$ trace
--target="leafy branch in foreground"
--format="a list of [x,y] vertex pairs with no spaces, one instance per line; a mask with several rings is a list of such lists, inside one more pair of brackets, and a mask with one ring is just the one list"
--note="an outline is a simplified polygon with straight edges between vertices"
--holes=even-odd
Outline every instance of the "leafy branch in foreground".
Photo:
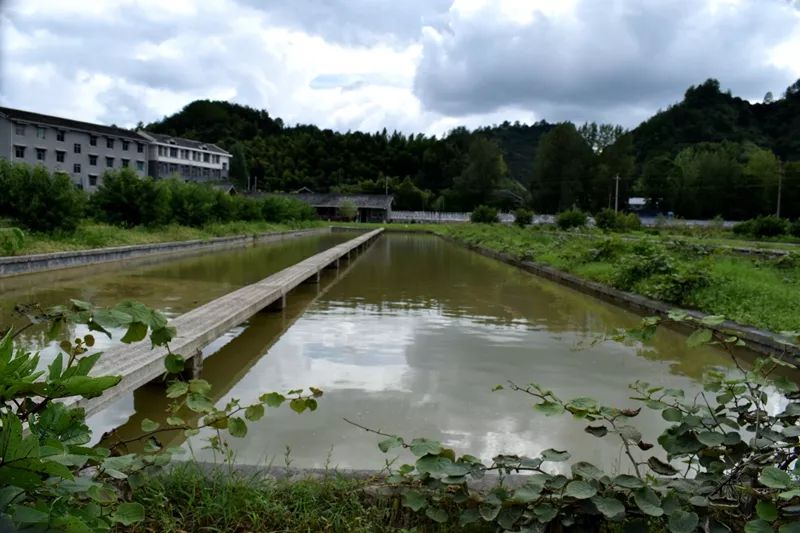
[[[482,521],[508,531],[604,530],[613,524],[639,522],[643,527],[682,533],[695,531],[800,532],[800,424],[800,404],[797,385],[780,372],[791,365],[778,356],[758,360],[747,370],[736,357],[735,348],[744,344],[736,335],[720,330],[722,316],[696,320],[676,312],[668,318],[696,328],[688,340],[690,345],[718,345],[734,360],[737,371],[733,376],[714,370],[705,375],[704,391],[689,399],[683,391],[637,382],[631,385],[632,399],[642,404],[637,409],[621,409],[600,405],[591,398],[562,399],[537,384],[521,386],[510,381],[509,388],[533,398],[535,411],[548,417],[568,413],[587,424],[584,431],[595,437],[617,439],[629,464],[629,473],[609,473],[584,460],[569,464],[570,475],[563,475],[558,464],[572,459],[568,451],[549,449],[534,457],[500,454],[487,463],[470,455],[460,455],[436,441],[418,438],[409,440],[348,421],[362,429],[386,437],[377,445],[385,453],[400,447],[415,455],[416,462],[389,469],[388,483],[402,494],[403,505],[436,521],[465,525]],[[655,443],[646,442],[632,422],[644,408],[657,411],[668,424]],[[661,320],[646,318],[639,330],[615,334],[616,339],[645,339],[653,335]]]
[[[321,391],[312,387],[306,395],[301,389],[284,394],[273,392],[262,395],[256,403],[243,406],[236,398],[220,409],[211,400],[211,385],[203,379],[183,380],[184,358],[171,352],[168,345],[176,333],[161,313],[136,302],[123,302],[111,308],[99,308],[74,299],[69,305],[44,310],[36,306],[18,307],[17,311],[28,319],[28,323],[15,331],[10,329],[0,336],[0,529],[16,527],[32,531],[60,530],[74,532],[107,531],[115,525],[128,526],[143,519],[146,511],[140,503],[127,501],[130,493],[170,462],[177,449],[163,449],[156,437],[161,431],[180,429],[188,438],[209,427],[215,431],[208,439],[210,447],[230,458],[230,448],[224,436],[243,437],[247,434],[247,421],[256,421],[265,415],[265,407],[278,407],[287,401],[294,412],[315,411]],[[117,439],[110,447],[90,446],[92,433],[86,422],[84,410],[69,401],[74,398],[94,398],[118,384],[121,376],[96,376],[91,373],[102,354],[92,350],[96,340],[92,332],[112,337],[115,331],[124,331],[120,342],[133,344],[149,337],[152,347],[166,347],[165,378],[170,381],[166,394],[172,401],[167,428],[151,420],[142,421],[142,435],[125,441]],[[36,326],[46,328],[46,340],[59,340],[59,351],[45,368],[39,353],[18,346],[21,332]],[[145,441],[144,454],[127,453],[127,445],[134,441]],[[68,325],[80,325],[90,332],[70,340]],[[184,420],[177,415],[183,409],[195,414],[192,419]]]

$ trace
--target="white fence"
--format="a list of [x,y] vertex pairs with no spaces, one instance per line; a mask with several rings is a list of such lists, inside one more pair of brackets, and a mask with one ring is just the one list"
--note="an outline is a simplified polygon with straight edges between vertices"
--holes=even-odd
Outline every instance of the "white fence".
[[[470,212],[440,212],[418,211],[391,211],[390,222],[411,223],[459,223],[470,222]],[[654,227],[659,225],[670,226],[708,227],[720,223],[712,220],[690,220],[670,218],[640,217],[643,227]],[[534,225],[545,224],[554,224],[556,217],[552,215],[534,215],[532,222]],[[510,213],[499,213],[499,218],[502,223],[513,223],[515,219],[514,215]],[[738,222],[734,221],[724,221],[720,224],[727,229],[731,228]],[[593,218],[589,216],[589,225],[595,224]]]

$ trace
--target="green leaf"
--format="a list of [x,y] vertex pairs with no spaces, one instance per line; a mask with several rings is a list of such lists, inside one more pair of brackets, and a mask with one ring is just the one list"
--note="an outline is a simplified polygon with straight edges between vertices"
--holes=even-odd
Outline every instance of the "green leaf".
[[141,421],[141,430],[146,433],[152,432],[156,430],[160,427],[160,424],[148,418],[146,418]]
[[60,378],[63,370],[63,354],[60,352],[49,366],[49,372],[48,377],[49,381],[54,381]]
[[789,500],[796,497],[800,497],[800,489],[793,489],[791,490],[779,493],[780,498],[785,500]]
[[690,533],[694,532],[699,522],[699,518],[697,514],[693,512],[688,512],[681,510],[677,510],[669,515],[668,523],[669,529],[671,533]]
[[500,504],[484,503],[479,506],[479,512],[484,521],[489,522],[494,521],[497,517],[500,511],[502,506]]
[[758,517],[768,522],[774,522],[778,518],[779,514],[778,510],[774,503],[769,501],[759,501],[756,505],[756,512]]
[[661,502],[656,493],[651,489],[647,487],[643,487],[634,491],[633,494],[635,503],[643,513],[651,516],[658,517],[663,515],[663,510],[661,507]]
[[546,449],[541,453],[541,457],[543,461],[556,462],[560,462],[567,461],[571,457],[569,452],[552,449]]
[[535,506],[533,510],[539,522],[545,524],[550,522],[557,516],[558,512],[556,508],[549,504],[543,503]]
[[600,513],[601,513],[606,517],[610,519],[614,519],[624,514],[625,510],[624,504],[615,498],[610,498],[595,496],[591,500]]
[[60,382],[59,385],[63,388],[65,396],[73,396],[78,395],[87,398],[91,398],[101,395],[104,391],[117,385],[121,381],[121,376],[103,376],[99,377],[77,376],[73,376]]
[[777,489],[785,489],[790,487],[791,483],[791,477],[784,471],[772,466],[767,466],[762,471],[758,479],[761,484],[767,487]]
[[305,399],[299,398],[295,398],[291,400],[289,405],[292,410],[299,414],[306,410],[307,406]]
[[710,447],[714,447],[722,445],[725,440],[725,436],[720,433],[715,432],[711,431],[704,431],[697,434],[697,439],[703,444]]
[[37,509],[31,507],[20,505],[13,505],[14,512],[13,515],[15,522],[26,524],[40,524],[49,522],[50,515]]
[[404,440],[397,436],[393,436],[381,441],[378,445],[379,449],[384,453],[386,453],[390,450],[397,447],[401,446]]
[[635,444],[641,441],[642,437],[641,432],[636,428],[632,426],[628,425],[623,426],[619,427],[618,431],[620,435],[626,442],[631,444]]
[[623,474],[618,476],[613,479],[613,484],[624,488],[631,489],[638,489],[644,487],[644,482],[637,477],[631,475]]
[[712,334],[711,330],[705,329],[695,330],[687,339],[686,342],[687,346],[691,348],[697,347],[701,345],[709,343],[712,339]]
[[585,429],[586,432],[596,437],[601,438],[605,436],[608,432],[608,429],[604,426],[587,426]]
[[427,501],[423,495],[419,492],[414,490],[408,490],[403,496],[403,506],[411,508],[414,512],[418,512],[421,509],[427,506]]
[[145,515],[145,510],[141,503],[122,503],[111,516],[111,519],[116,522],[123,524],[125,526],[129,526],[144,519]]
[[726,320],[724,316],[720,315],[707,315],[700,320],[701,323],[708,326],[715,327],[721,325]]
[[255,404],[247,407],[245,411],[245,418],[249,421],[258,421],[264,416],[265,412],[264,406],[261,404]]
[[283,395],[276,392],[271,392],[260,396],[259,400],[264,403],[269,407],[274,407],[272,408],[280,407],[286,399]]
[[796,521],[784,524],[779,527],[779,533],[800,533],[800,521]]
[[420,457],[428,454],[433,455],[437,455],[442,451],[441,444],[438,442],[422,438],[412,439],[411,446],[411,451],[415,456]]
[[167,372],[175,374],[183,371],[185,366],[185,362],[184,358],[179,355],[169,353],[166,357],[164,362]]
[[242,418],[238,417],[230,417],[228,420],[228,430],[232,437],[242,438],[245,437],[247,433],[247,426],[245,422]]
[[213,411],[214,407],[208,399],[203,396],[199,394],[194,393],[190,393],[187,397],[186,402],[187,407],[191,410],[195,412],[202,413],[207,413]]
[[588,462],[578,462],[570,466],[574,477],[581,477],[585,479],[600,479],[604,474],[600,469]]
[[752,520],[746,523],[744,529],[745,533],[774,533],[774,530],[770,523],[764,520],[758,519],[756,520]]
[[460,514],[459,519],[459,525],[463,527],[463,526],[468,525],[474,523],[480,519],[480,514],[478,509],[470,508],[465,510]]
[[170,342],[174,338],[177,333],[176,328],[171,326],[165,326],[163,327],[151,328],[150,338],[153,347],[158,346],[164,346]]
[[513,501],[520,503],[528,503],[539,498],[542,488],[540,485],[530,484],[530,483],[517,488],[514,492]]
[[652,455],[647,462],[648,466],[655,472],[662,475],[669,476],[675,475],[679,472],[668,463],[660,460],[660,459]]
[[662,412],[662,418],[669,422],[681,422],[683,419],[683,413],[679,410],[673,407],[666,408]]
[[432,520],[438,523],[444,523],[448,521],[448,513],[444,510],[438,507],[427,507],[425,515]]
[[192,379],[188,381],[189,390],[190,392],[199,394],[204,395],[208,395],[212,389],[210,384],[206,380],[202,379]]
[[88,496],[95,501],[101,504],[110,504],[116,502],[118,498],[115,490],[109,486],[97,485],[96,484],[91,486],[87,492]]
[[544,402],[534,405],[534,410],[543,414],[546,416],[551,416],[558,415],[564,412],[564,407],[559,403],[548,401],[544,401]]
[[451,460],[444,457],[432,455],[427,455],[418,459],[416,463],[417,471],[422,474],[426,473],[435,476],[440,476],[445,475],[445,466],[452,464]]
[[178,398],[188,393],[189,389],[188,384],[182,381],[174,381],[167,387],[166,394],[167,398],[173,399]]
[[564,492],[566,496],[572,497],[578,499],[588,499],[596,495],[597,491],[595,487],[584,481],[578,480],[574,480],[567,485]]
[[171,425],[172,426],[181,426],[186,425],[186,422],[181,418],[177,416],[169,416],[166,420],[167,424]]
[[131,322],[126,333],[120,340],[124,343],[128,344],[138,342],[142,340],[147,336],[148,328],[146,324],[139,322]]

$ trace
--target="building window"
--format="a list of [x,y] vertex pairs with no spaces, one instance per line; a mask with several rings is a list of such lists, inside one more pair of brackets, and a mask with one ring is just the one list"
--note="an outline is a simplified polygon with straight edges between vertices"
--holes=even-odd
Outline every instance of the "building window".
[[142,143],[137,142],[137,153],[143,153],[144,151],[144,144]]
[[203,156],[203,161],[207,163],[210,161],[210,154],[206,153],[204,153]]
[[114,139],[112,138],[107,138],[106,144],[107,148],[112,149],[114,148]]
[[178,149],[176,148],[170,148],[169,151],[169,156],[175,158],[179,157],[178,156]]
[[90,175],[88,176],[89,180],[89,185],[93,187],[97,186],[98,175]]
[[114,163],[114,158],[112,157],[106,157],[106,166],[110,168],[113,167]]
[[56,158],[57,162],[64,162],[65,160],[65,156],[66,152],[64,151],[58,150],[60,151],[56,151]]
[[122,140],[122,150],[124,151],[128,151],[129,149],[129,141],[125,140]]
[[36,137],[41,139],[45,139],[46,135],[46,128],[37,126],[36,129]]
[[89,142],[91,146],[97,146],[97,136],[93,135],[90,135],[90,140]]
[[130,160],[128,159],[121,159],[121,164],[122,168],[128,168]]
[[73,166],[73,172],[76,173],[80,173],[81,171],[81,165],[77,163],[76,162]]
[[142,171],[142,173],[145,169],[145,162],[140,160],[139,159],[136,163],[137,169],[138,171]]
[[223,170],[227,170],[227,161],[224,161],[222,164],[222,168]]
[[74,146],[74,153],[78,154],[81,153],[81,144],[77,143],[75,143]]
[[90,166],[96,166],[98,157],[97,155],[89,155],[89,162]]
[[177,173],[178,171],[178,165],[173,163],[172,163],[170,164],[169,165],[169,171],[172,175],[172,173]]
[[56,136],[57,141],[63,142],[65,139],[65,132],[62,130],[57,130]]
[[24,158],[25,152],[25,147],[21,146],[15,146],[15,157],[18,158]]
[[36,148],[36,159],[39,161],[44,161],[46,157],[46,149],[38,148]]
[[18,135],[24,136],[26,127],[24,124],[15,124],[15,133]]

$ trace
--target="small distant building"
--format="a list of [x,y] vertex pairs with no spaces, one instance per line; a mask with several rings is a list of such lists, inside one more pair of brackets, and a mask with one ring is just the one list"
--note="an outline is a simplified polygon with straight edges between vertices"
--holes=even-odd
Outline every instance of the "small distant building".
[[631,211],[640,211],[646,207],[647,203],[646,198],[642,197],[630,197],[628,200],[628,206]]
[[283,194],[279,196],[293,198],[302,201],[314,207],[319,218],[325,220],[336,220],[342,218],[339,209],[343,204],[352,203],[357,209],[357,222],[383,222],[391,219],[391,207],[393,200],[393,195],[359,194],[323,194],[302,192],[295,194]]
[[141,130],[138,133],[150,141],[148,156],[148,174],[155,179],[161,179],[176,175],[187,181],[200,181],[204,182],[226,180],[229,173],[231,154],[212,143],[205,143],[193,140],[148,132]]
[[117,127],[95,124],[0,106],[0,157],[16,162],[42,165],[52,172],[62,172],[68,175],[78,187],[91,192],[101,185],[104,171],[128,167],[144,178],[146,174],[147,154],[149,141],[136,132]]

